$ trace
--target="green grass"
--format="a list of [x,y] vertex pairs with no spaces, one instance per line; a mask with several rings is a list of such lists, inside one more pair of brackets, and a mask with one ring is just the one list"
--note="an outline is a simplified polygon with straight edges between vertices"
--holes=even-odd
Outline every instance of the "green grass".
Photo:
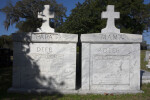
[[144,61],[145,55],[146,50],[142,50],[141,53],[141,69],[143,70],[150,71],[150,69],[146,68],[146,65],[149,63],[146,61]]
[[[130,94],[114,95],[91,95],[93,94],[85,95],[45,95],[29,94],[23,94],[7,93],[8,88],[10,88],[12,83],[12,67],[0,67],[0,100],[150,100],[150,84],[143,84],[141,87],[141,88],[144,92],[145,93],[134,94]],[[141,51],[141,65],[143,70],[148,70],[145,66],[147,62],[144,62],[145,52],[146,51]]]

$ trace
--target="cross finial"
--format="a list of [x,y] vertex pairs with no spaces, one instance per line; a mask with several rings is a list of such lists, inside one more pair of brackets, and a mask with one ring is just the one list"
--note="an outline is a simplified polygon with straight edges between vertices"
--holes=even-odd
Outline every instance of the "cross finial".
[[102,17],[103,18],[107,18],[107,23],[106,28],[102,29],[102,32],[100,33],[120,33],[120,29],[117,29],[115,26],[115,19],[120,18],[120,12],[114,12],[114,5],[108,5],[107,7],[107,11],[106,12],[102,12],[101,18]]
[[39,32],[43,32],[54,33],[54,29],[50,27],[49,22],[50,22],[50,18],[54,18],[54,14],[52,12],[52,15],[50,11],[49,13],[50,7],[50,5],[44,5],[44,9],[43,12],[39,12],[38,14],[38,18],[42,18],[43,20],[43,22],[41,27],[37,29]]

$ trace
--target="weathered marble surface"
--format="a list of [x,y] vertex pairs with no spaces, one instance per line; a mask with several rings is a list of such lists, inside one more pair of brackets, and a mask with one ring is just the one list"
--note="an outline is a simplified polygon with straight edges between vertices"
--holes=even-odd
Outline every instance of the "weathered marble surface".
[[[123,41],[123,43],[122,44],[120,40],[117,44],[116,40],[109,41],[111,40],[107,39],[106,38],[105,42],[101,42],[101,40],[98,41],[96,38],[95,40],[96,34],[87,34],[88,35],[81,35],[82,47],[82,90],[98,90],[102,91],[111,90],[127,90],[125,91],[134,90],[140,90],[140,44],[137,44],[136,42],[138,42],[143,38],[140,36],[136,36],[139,38],[133,37],[138,41],[134,41],[135,43],[135,44],[129,41]],[[130,42],[130,44],[124,44],[124,42]],[[93,35],[94,38],[92,39],[91,38],[92,35]],[[93,40],[94,41],[89,41],[91,40]],[[87,37],[85,38],[84,36],[85,36]],[[129,40],[131,40],[130,37]],[[112,42],[116,41],[115,42],[115,43]],[[98,33],[97,36],[99,35]],[[87,42],[86,40],[87,38]]]
[[[88,40],[90,38],[87,38],[87,41],[85,41],[85,35],[81,35],[82,47],[82,90],[96,91],[97,90],[102,91],[106,91],[110,90],[110,91],[114,90],[123,91],[127,91],[134,90],[139,91],[140,89],[140,44],[137,43],[133,44],[132,42],[129,44],[124,44],[124,41],[121,45],[121,42],[117,43],[110,42],[110,40],[103,42],[95,40],[95,43],[93,42],[95,38],[94,37],[92,42]],[[91,39],[91,37],[92,33],[90,36],[87,34]]]
[[55,91],[57,91],[61,89],[64,90],[73,90],[75,89],[76,79],[76,44],[78,39],[77,35],[59,33],[53,34],[46,34],[42,33],[42,34],[35,33],[31,33],[25,34],[18,33],[13,35],[14,41],[14,55],[13,76],[13,86],[11,87],[18,89],[49,89]]
[[83,43],[82,46],[82,90],[101,90],[99,91],[105,90],[103,91],[110,90],[140,90],[140,47],[139,49],[140,45],[138,44],[101,44]]
[[52,90],[48,89],[22,89],[10,88],[8,92],[11,93],[32,93],[36,94],[34,93],[39,94],[46,94],[44,93],[49,94],[81,94],[79,95],[84,94],[88,95],[91,94],[102,94],[102,95],[106,93],[111,94],[132,94],[130,93],[134,94],[139,93],[143,93],[143,91],[135,91],[131,90],[127,91],[118,91],[114,90],[110,91],[105,91],[93,90],[95,91],[91,90],[59,90],[59,92],[57,91]]
[[98,42],[102,43],[106,43],[104,42],[111,43],[132,43],[130,42],[135,43],[143,42],[142,41],[142,36],[140,35],[131,34],[123,33],[118,33],[120,34],[116,33],[93,33],[89,34],[82,34],[82,37],[81,38],[83,43],[90,43],[88,42],[93,43],[100,43]]
[[51,43],[55,42],[62,43],[60,42],[66,43],[64,42],[69,43],[67,42],[72,43],[76,43],[78,40],[78,35],[74,34],[60,33],[43,33],[45,32],[41,33],[34,32],[30,32],[28,33],[14,33],[13,38],[16,42],[39,42],[37,43],[41,42],[46,43],[52,42]]

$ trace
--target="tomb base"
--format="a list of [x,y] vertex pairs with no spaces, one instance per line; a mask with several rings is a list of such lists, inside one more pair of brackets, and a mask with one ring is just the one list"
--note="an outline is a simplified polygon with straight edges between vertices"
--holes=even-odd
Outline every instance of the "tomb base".
[[35,94],[33,93],[38,94],[63,94],[61,95],[66,94],[80,94],[84,95],[89,94],[103,94],[101,95],[105,94],[103,95],[108,94],[115,94],[113,95],[122,94],[133,94],[140,93],[144,93],[144,92],[140,90],[138,91],[131,91],[133,90],[129,91],[118,91],[120,90],[116,91],[100,91],[96,90],[98,91],[83,90],[57,90],[43,89],[31,89],[17,88],[10,88],[8,91],[8,93],[31,93]]

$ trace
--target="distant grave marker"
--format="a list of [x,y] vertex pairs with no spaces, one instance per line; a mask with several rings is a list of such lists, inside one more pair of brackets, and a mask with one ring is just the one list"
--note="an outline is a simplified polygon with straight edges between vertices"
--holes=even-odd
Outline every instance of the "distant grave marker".
[[145,59],[143,60],[148,61],[149,59],[149,57],[150,51],[146,51],[145,54]]
[[149,58],[148,61],[148,65],[146,65],[148,69],[149,67],[150,69],[150,53],[148,57]]

